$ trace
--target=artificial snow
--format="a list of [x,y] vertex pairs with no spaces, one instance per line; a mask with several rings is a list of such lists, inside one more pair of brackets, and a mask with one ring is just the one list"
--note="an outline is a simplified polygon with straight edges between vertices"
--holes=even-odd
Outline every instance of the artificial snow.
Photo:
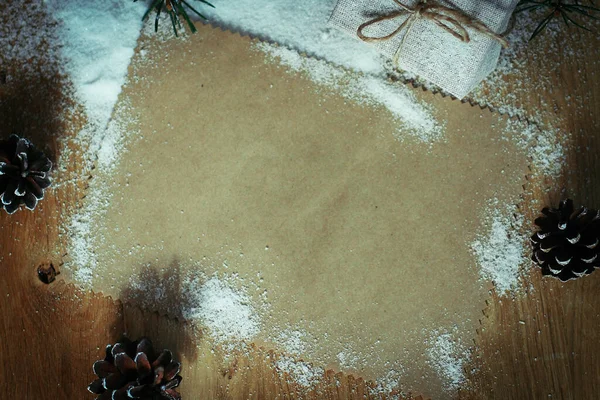
[[148,264],[148,269],[142,270],[139,276],[132,277],[124,294],[124,301],[133,301],[143,309],[165,312],[174,317],[181,318],[206,328],[208,334],[216,344],[224,345],[228,349],[237,348],[243,341],[251,340],[260,330],[261,323],[260,318],[244,289],[239,287],[239,282],[236,275],[221,274],[208,277],[201,273],[190,275],[180,276],[172,273],[157,277]]
[[558,129],[552,128],[540,128],[536,123],[525,123],[518,120],[508,120],[506,131],[513,137],[516,132],[516,141],[518,146],[529,150],[528,154],[531,159],[532,175],[539,175],[551,178],[558,178],[562,172],[563,167],[566,161],[565,150],[561,142],[561,133]]
[[430,341],[430,346],[427,352],[428,361],[438,375],[445,383],[446,390],[451,391],[457,390],[465,380],[464,367],[469,358],[460,342],[457,342],[450,333],[440,333],[434,332],[433,338]]
[[143,2],[121,1],[51,0],[46,0],[45,4],[49,13],[59,22],[56,35],[60,40],[60,52],[65,61],[63,65],[64,70],[74,85],[76,97],[85,108],[88,124],[78,135],[83,144],[89,146],[92,157],[100,155],[97,165],[102,168],[107,167],[114,157],[110,155],[116,153],[115,145],[119,140],[120,130],[106,130],[127,75],[129,63],[133,55],[142,26],[141,18],[147,7]]
[[209,23],[237,32],[286,47],[315,58],[326,60],[331,63],[368,74],[377,75],[385,74],[384,59],[373,47],[352,38],[327,26],[327,22],[336,4],[336,0],[306,0],[302,1],[290,0],[264,1],[259,4],[253,0],[244,0],[230,1],[216,0],[214,9],[205,6],[202,11],[209,19]]
[[496,209],[491,216],[491,226],[488,232],[476,239],[471,245],[480,269],[480,274],[482,278],[493,282],[499,295],[504,295],[517,288],[519,277],[519,267],[525,263],[524,248],[524,239],[520,233],[523,218],[514,218],[511,212],[504,213]]
[[[123,104],[117,113],[114,108],[127,77],[129,64],[134,52],[142,25],[141,18],[146,7],[143,3],[123,2],[93,2],[81,0],[49,0],[44,3],[48,11],[58,22],[53,41],[60,47],[59,54],[64,61],[61,67],[73,84],[76,99],[83,104],[88,122],[77,135],[77,139],[82,147],[87,149],[86,159],[95,163],[99,170],[109,173],[122,149],[123,141],[131,132],[128,128],[134,118],[127,113],[127,104]],[[69,253],[72,263],[78,267],[74,272],[74,278],[85,287],[90,287],[96,263],[96,257],[90,241],[94,228],[91,221],[107,206],[109,198],[101,189],[91,186],[86,207],[73,215],[68,230],[70,236]],[[120,115],[113,118],[113,112]]]
[[[73,277],[82,287],[91,288],[95,269],[97,264],[97,256],[94,249],[93,237],[96,229],[94,221],[102,215],[110,204],[112,194],[97,185],[89,185],[85,203],[82,208],[73,213],[68,226],[69,240],[68,258],[67,267],[74,264]],[[104,130],[104,138],[101,147],[96,149],[97,164],[100,170],[108,172],[114,167],[117,158],[123,151],[124,140],[131,135],[136,135],[137,131],[130,129],[137,121],[131,113],[129,101],[123,101],[115,108],[113,116]],[[93,126],[87,125],[79,135],[80,139],[85,132],[91,134],[95,132]]]
[[57,34],[62,43],[61,54],[65,60],[64,69],[71,79],[76,89],[76,93],[86,108],[88,118],[103,125],[107,124],[122,87],[125,82],[128,66],[135,49],[142,25],[141,18],[146,8],[143,2],[117,1],[49,0],[44,1],[48,10],[59,23]]
[[344,351],[340,351],[336,356],[341,367],[344,368],[355,368],[358,364],[360,360],[360,358],[354,353],[349,349],[345,349]]
[[394,400],[404,398],[397,394],[393,394],[398,392],[401,382],[401,377],[402,373],[393,369],[390,369],[385,376],[376,379],[374,386],[369,388],[369,391],[371,395],[376,397],[385,396],[385,398],[393,399]]
[[306,341],[305,343],[306,332],[295,329],[283,329],[279,334],[273,341],[279,346],[288,354],[299,355],[303,353],[306,349]]
[[251,340],[260,330],[260,321],[248,297],[243,291],[235,289],[229,284],[215,275],[208,280],[204,282],[194,279],[185,282],[183,292],[188,294],[189,307],[185,308],[182,313],[185,319],[199,322],[208,328],[212,337],[219,342],[225,342],[237,340]]
[[289,376],[294,382],[301,386],[306,388],[313,387],[318,384],[323,377],[325,372],[322,368],[313,366],[309,363],[286,356],[281,355],[275,362],[275,366],[282,377]]
[[[0,64],[9,64],[16,62],[19,66],[19,73],[29,75],[42,73],[48,76],[55,75],[60,56],[55,24],[47,21],[48,16],[42,4],[31,3],[23,10],[12,13],[10,18],[4,19],[5,23],[0,24]],[[12,79],[8,75],[7,80]]]
[[[283,0],[269,2],[261,7],[256,7],[256,2],[249,0],[241,0],[234,2],[216,2],[216,9],[205,10],[210,23],[269,42],[278,44],[278,46],[261,43],[255,46],[269,55],[276,57],[280,62],[293,70],[307,73],[309,77],[317,83],[330,86],[345,97],[362,104],[386,107],[400,126],[404,125],[409,134],[422,141],[430,143],[442,137],[442,124],[438,123],[427,108],[416,99],[410,89],[399,83],[389,82],[385,59],[372,47],[327,26],[327,22],[336,2],[335,0],[309,0],[302,2]],[[355,71],[354,75],[343,69]],[[400,129],[397,136],[401,137]]]
[[442,135],[442,124],[438,123],[433,116],[430,108],[418,101],[412,91],[406,86],[391,82],[384,78],[370,75],[351,73],[340,68],[317,59],[304,57],[296,51],[266,43],[259,43],[254,46],[294,71],[304,73],[314,82],[321,85],[325,85],[344,97],[357,103],[372,106],[383,106],[390,112],[398,126],[395,136],[399,139],[403,139],[407,135],[427,143],[433,142],[440,139]]

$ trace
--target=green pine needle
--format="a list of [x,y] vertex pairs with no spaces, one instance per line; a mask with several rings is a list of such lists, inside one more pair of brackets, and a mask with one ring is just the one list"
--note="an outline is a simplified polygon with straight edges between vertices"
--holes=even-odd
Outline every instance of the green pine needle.
[[[188,3],[184,0],[181,0],[183,4],[184,4],[195,13],[203,19],[205,20],[207,19],[204,15],[199,12]],[[211,4],[200,0],[200,1],[205,3],[214,8],[215,7]]]
[[539,10],[548,10],[549,12],[541,21],[534,30],[529,40],[531,41],[545,29],[549,22],[556,18],[562,18],[566,26],[572,24],[579,28],[588,31],[592,30],[585,26],[581,20],[576,20],[572,15],[577,15],[582,18],[586,18],[598,20],[600,15],[600,8],[596,7],[592,0],[589,1],[591,6],[580,4],[578,0],[568,3],[564,0],[545,0],[541,1],[529,0],[521,0],[518,4],[515,10],[515,14],[525,12],[529,12]]
[[168,14],[170,18],[174,32],[176,37],[178,37],[178,33],[176,25],[176,17],[174,14],[174,12],[170,11],[172,12],[168,12]]
[[[142,20],[145,21],[153,10],[156,10],[155,27],[155,33],[158,29],[159,19],[161,12],[164,8],[170,19],[175,35],[178,36],[178,28],[181,29],[182,27],[180,19],[182,17],[186,22],[192,33],[195,33],[197,30],[190,18],[185,8],[187,7],[201,18],[205,20],[208,19],[206,17],[194,8],[185,0],[152,0],[149,7],[143,15]],[[197,0],[206,5],[215,8],[215,6],[209,2],[204,0]],[[139,0],[134,0],[132,1],[136,2]]]
[[194,25],[190,19],[186,11],[184,10],[182,5],[178,3],[176,3],[176,6],[180,15],[183,15],[184,18],[188,24],[188,25],[193,34],[194,33],[197,31]]

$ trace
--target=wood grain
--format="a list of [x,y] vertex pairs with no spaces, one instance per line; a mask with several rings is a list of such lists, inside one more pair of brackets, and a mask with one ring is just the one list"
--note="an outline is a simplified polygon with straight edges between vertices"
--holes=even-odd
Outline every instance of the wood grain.
[[[596,356],[600,348],[600,313],[596,305],[600,291],[600,274],[592,274],[584,279],[563,283],[551,278],[543,278],[535,266],[528,271],[525,294],[510,298],[500,297],[493,293],[479,330],[473,365],[467,368],[468,383],[459,395],[460,399],[600,399],[600,358]],[[521,96],[517,100],[531,117],[537,113],[546,122],[558,127],[565,137],[566,161],[564,176],[556,180],[542,180],[531,177],[520,209],[529,223],[524,228],[534,233],[533,221],[543,206],[556,206],[561,199],[572,198],[577,204],[600,209],[600,162],[597,157],[600,150],[600,79],[597,73],[600,56],[597,36],[574,29],[560,36],[546,35],[526,52],[528,79],[536,90],[516,91]],[[550,51],[561,46],[560,41],[568,39],[577,44],[573,55],[569,57]],[[553,71],[552,65],[560,65],[559,70]]]
[[162,316],[155,312],[144,311],[135,306],[126,304],[124,308],[125,331],[130,337],[151,336],[158,348],[171,348],[182,363],[182,375],[185,377],[179,389],[184,398],[245,399],[253,398],[262,399],[274,398],[305,399],[363,399],[380,398],[371,395],[369,389],[374,386],[360,378],[331,371],[326,371],[321,382],[309,390],[297,384],[288,376],[279,372],[273,365],[279,356],[274,352],[251,344],[242,352],[227,352],[227,357],[220,349],[212,347],[210,340],[203,338],[199,330],[188,324],[166,316]]
[[[15,216],[7,216],[4,212],[0,217],[2,241],[0,291],[2,298],[0,305],[1,324],[0,329],[0,374],[2,381],[0,388],[0,398],[46,399],[57,398],[73,399],[86,397],[86,386],[90,381],[91,365],[105,342],[111,342],[123,329],[122,309],[110,299],[91,293],[84,293],[59,281],[48,286],[38,280],[36,271],[39,263],[48,259],[39,257],[56,238],[56,232],[43,222],[51,220],[56,211],[57,198],[50,195],[35,213],[20,213]],[[55,263],[57,259],[49,259]],[[32,251],[35,246],[38,251]]]

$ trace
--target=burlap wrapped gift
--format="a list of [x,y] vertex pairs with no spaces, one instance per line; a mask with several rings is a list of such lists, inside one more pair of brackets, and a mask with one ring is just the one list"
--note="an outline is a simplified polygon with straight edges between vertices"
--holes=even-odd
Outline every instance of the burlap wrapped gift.
[[[519,0],[456,0],[452,1],[394,0],[339,0],[328,23],[360,40],[364,40],[375,46],[385,55],[394,60],[398,68],[412,73],[431,82],[460,99],[466,95],[495,69],[502,45],[508,45],[500,34],[506,30],[514,10]],[[442,6],[446,11],[433,8],[418,15],[409,10],[416,10],[425,6]],[[406,21],[402,29],[397,29]]]

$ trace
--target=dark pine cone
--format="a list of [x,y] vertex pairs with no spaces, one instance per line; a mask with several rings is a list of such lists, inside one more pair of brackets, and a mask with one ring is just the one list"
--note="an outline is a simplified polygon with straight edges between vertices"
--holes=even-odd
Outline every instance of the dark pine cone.
[[600,247],[599,243],[600,231],[600,211],[589,209],[582,207],[575,213],[572,200],[563,200],[557,209],[544,208],[541,212],[545,215],[536,219],[535,224],[541,229],[531,237],[533,248],[533,254],[532,258],[542,269],[543,275],[550,275],[565,281],[589,274],[596,268],[600,267]]
[[10,214],[14,213],[21,204],[25,204],[26,208],[33,210],[37,204],[44,196],[44,191],[51,183],[48,175],[52,165],[51,161],[40,151],[35,148],[29,140],[12,134],[7,140],[0,141],[0,191],[2,207]]
[[155,400],[181,400],[180,394],[174,389],[180,385],[182,378],[179,374],[180,368],[180,363],[173,361],[171,352],[166,350],[155,356],[151,341],[146,337],[134,342],[127,340],[106,347],[106,355],[104,359],[96,361],[93,366],[93,371],[99,377],[89,385],[88,390],[93,393],[99,395],[95,400],[106,400],[110,399],[119,400],[132,399]]

